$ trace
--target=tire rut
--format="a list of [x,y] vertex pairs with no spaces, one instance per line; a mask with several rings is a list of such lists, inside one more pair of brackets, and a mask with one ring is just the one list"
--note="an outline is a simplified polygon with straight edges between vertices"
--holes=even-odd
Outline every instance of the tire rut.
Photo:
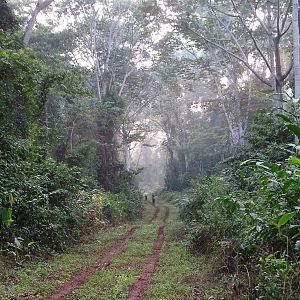
[[[114,256],[118,255],[122,251],[123,251],[133,236],[138,227],[136,226],[131,228],[110,248],[106,252],[102,258],[81,272],[76,274],[67,282],[59,286],[56,291],[46,298],[46,300],[58,300],[72,293],[76,289],[86,282],[88,278],[99,270],[104,268],[110,264]],[[161,208],[157,207],[156,208],[151,218],[148,223],[151,224],[157,217]]]
[[138,227],[132,227],[108,250],[106,252],[102,258],[81,272],[76,274],[67,282],[59,286],[56,291],[46,298],[46,300],[57,300],[68,295],[84,283],[86,282],[87,278],[95,273],[99,270],[108,266],[111,262],[114,256],[118,254],[127,246],[128,242],[132,239],[134,234]]
[[160,252],[164,243],[165,237],[164,232],[164,228],[166,224],[169,214],[169,208],[165,206],[165,211],[163,219],[163,225],[160,226],[157,233],[157,237],[154,248],[153,248],[152,252],[139,277],[132,287],[127,298],[127,300],[135,300],[140,299],[149,283],[152,275],[155,271],[155,267],[157,262],[158,261]]

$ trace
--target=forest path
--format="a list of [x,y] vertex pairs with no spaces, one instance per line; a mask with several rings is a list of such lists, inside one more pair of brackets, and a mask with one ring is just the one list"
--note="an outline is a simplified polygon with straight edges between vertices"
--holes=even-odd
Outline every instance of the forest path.
[[[142,299],[146,300],[197,299],[207,299],[211,288],[206,282],[211,273],[210,264],[203,258],[194,258],[190,256],[184,243],[185,232],[183,224],[179,221],[177,208],[172,205],[159,201],[156,208],[146,202],[143,220],[130,224],[109,228],[99,232],[90,239],[81,245],[77,245],[67,253],[57,255],[47,260],[35,261],[27,263],[21,268],[13,270],[4,283],[0,283],[0,299],[10,300],[21,299],[45,299],[50,300],[59,299],[78,300],[83,299],[124,300]],[[208,293],[198,286],[205,282]]]

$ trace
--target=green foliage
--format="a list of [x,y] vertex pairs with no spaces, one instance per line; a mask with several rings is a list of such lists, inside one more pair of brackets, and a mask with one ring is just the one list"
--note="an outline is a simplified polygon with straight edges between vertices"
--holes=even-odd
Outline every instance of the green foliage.
[[17,22],[15,17],[7,3],[6,0],[0,0],[0,30],[6,31],[15,29],[17,25]]
[[127,186],[123,191],[125,197],[126,205],[125,210],[126,216],[128,220],[133,220],[141,216],[143,208],[143,197],[140,190],[133,184],[127,184]]
[[78,205],[74,198],[83,186],[83,181],[81,176],[79,170],[70,168],[63,164],[59,164],[45,157],[45,152],[43,148],[39,148],[32,143],[25,141],[16,141],[2,137],[1,139],[0,174],[1,172],[0,186],[2,221],[1,231],[6,240],[11,242],[13,236],[22,237],[25,244],[35,241],[36,245],[58,250],[64,247],[67,240],[76,224],[75,213]]
[[285,145],[293,141],[293,136],[287,127],[281,121],[270,114],[262,113],[257,116],[252,125],[250,130],[246,136],[247,144],[246,148],[241,151],[238,156],[241,160],[245,159],[254,158],[258,158],[262,160],[268,160],[269,162],[273,162],[284,161],[289,155],[285,148]]
[[289,263],[287,259],[283,257],[281,258],[276,258],[276,255],[271,254],[264,258],[260,256],[260,272],[257,285],[255,288],[255,293],[259,298],[264,299],[282,299],[282,296],[285,295],[285,299],[296,299],[298,292],[293,290],[293,271],[293,266]]
[[[44,56],[29,49],[22,49],[19,44],[6,34],[0,33],[0,107],[0,248],[11,254],[18,260],[24,254],[30,254],[42,251],[60,251],[76,237],[100,226],[106,222],[115,223],[140,216],[142,205],[140,193],[132,183],[135,173],[123,171],[123,166],[118,159],[117,145],[114,138],[119,126],[124,105],[122,99],[114,93],[109,93],[103,102],[96,105],[89,87],[90,72],[83,68],[71,66],[57,59],[51,61],[51,66],[47,66],[36,58]],[[89,191],[89,187],[99,188],[99,186],[116,193],[110,193]]]
[[119,156],[115,136],[120,127],[121,121],[121,117],[123,113],[124,103],[122,99],[114,92],[109,92],[101,103],[99,105],[98,103],[96,120],[97,126],[97,133],[99,140],[96,159],[97,171],[97,180],[101,186],[103,186],[105,190],[115,192],[120,192],[125,182],[131,182],[132,178],[130,172],[123,171],[123,165],[119,160]]
[[[277,118],[273,120],[269,115],[261,117],[263,119],[252,127],[252,131],[248,134],[249,144],[247,149],[242,151],[229,165],[231,168],[224,170],[221,177],[202,178],[194,183],[189,197],[189,201],[185,201],[181,211],[181,216],[188,226],[190,239],[193,250],[207,252],[221,248],[230,246],[232,250],[225,261],[232,261],[238,258],[256,276],[253,286],[253,292],[256,298],[263,299],[294,299],[299,291],[297,283],[299,276],[298,266],[299,262],[298,252],[300,233],[299,219],[300,211],[300,170],[299,157],[297,152],[298,146],[290,143],[293,137],[288,130],[297,135],[300,127],[292,122],[288,117],[284,117],[285,124],[280,123]],[[247,159],[241,163],[240,161],[242,157]],[[259,262],[256,257],[260,257]],[[236,271],[234,267],[231,271]]]
[[110,193],[108,193],[102,209],[104,218],[110,222],[117,223],[121,220],[125,219],[126,201],[126,200],[123,194],[118,195]]
[[190,246],[193,251],[203,252],[210,251],[214,244],[213,241],[220,243],[225,240],[230,239],[234,236],[236,230],[239,226],[239,221],[237,218],[233,218],[232,215],[238,213],[239,208],[236,202],[229,198],[221,199],[225,195],[230,193],[230,188],[223,178],[211,177],[204,177],[203,179],[194,181],[192,188],[189,193],[189,200],[182,203],[180,215],[183,220],[189,225]]
[[10,200],[6,201],[4,200],[1,208],[0,209],[0,220],[2,221],[2,225],[7,229],[12,225],[13,221],[12,217],[13,205],[14,200],[12,194],[9,194],[8,199]]
[[121,221],[137,218],[140,214],[142,206],[141,196],[136,188],[132,187],[117,194],[98,192],[90,194],[85,191],[86,186],[80,170],[75,167],[71,168],[62,163],[58,163],[46,157],[44,148],[36,146],[33,142],[25,141],[17,141],[2,137],[0,163],[0,189],[1,201],[0,205],[1,223],[0,229],[2,238],[1,243],[5,242],[10,253],[34,252],[44,250],[54,250],[58,251],[64,249],[74,237],[82,233],[87,232],[107,221],[115,224]]
[[35,58],[32,52],[28,50],[14,50],[0,49],[0,79],[2,83],[0,89],[0,104],[1,108],[0,115],[0,130],[23,138],[27,136],[31,124],[36,121],[39,117],[45,104],[45,100],[42,96],[46,91],[45,83],[47,79],[46,79],[42,64],[37,60]]
[[120,116],[122,115],[123,111],[124,104],[122,100],[119,96],[117,96],[116,92],[112,92],[108,93],[104,100],[99,105],[98,110],[98,114],[97,123],[100,133],[104,136],[106,136],[114,133],[120,121]]

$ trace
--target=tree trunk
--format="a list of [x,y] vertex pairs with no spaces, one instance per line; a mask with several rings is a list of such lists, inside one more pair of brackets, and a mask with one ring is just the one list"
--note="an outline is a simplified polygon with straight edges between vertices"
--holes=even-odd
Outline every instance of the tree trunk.
[[294,83],[295,87],[294,88],[294,98],[297,102],[298,101],[300,97],[300,50],[299,29],[299,14],[298,16],[299,10],[299,4],[298,0],[293,0],[292,15],[293,40],[293,53],[294,73]]
[[29,43],[37,17],[40,12],[41,11],[50,5],[54,0],[49,0],[41,1],[43,0],[38,0],[37,4],[27,24],[23,37],[23,43],[25,47],[28,47]]

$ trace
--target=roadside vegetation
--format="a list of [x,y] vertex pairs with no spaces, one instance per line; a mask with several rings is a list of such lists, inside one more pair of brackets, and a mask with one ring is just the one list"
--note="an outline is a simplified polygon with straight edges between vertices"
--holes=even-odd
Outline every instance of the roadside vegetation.
[[300,271],[299,267],[300,249],[300,229],[299,225],[300,205],[300,182],[299,173],[300,161],[298,157],[298,145],[293,142],[295,137],[300,138],[300,127],[286,116],[273,117],[267,114],[261,114],[247,136],[247,147],[223,163],[213,175],[209,175],[193,180],[191,188],[184,193],[170,193],[165,196],[181,207],[180,212],[181,219],[185,222],[188,232],[188,246],[194,254],[215,257],[219,266],[219,272],[232,281],[232,296],[238,299],[297,299],[300,292],[299,288]]
[[[101,151],[100,142],[112,135],[122,110],[111,106],[120,100],[112,92],[100,106],[96,107],[91,122],[95,122],[95,137],[89,139],[83,132],[70,136],[69,119],[82,117],[81,130],[87,126],[83,111],[74,103],[80,101],[85,102],[87,106],[93,101],[92,92],[89,86],[90,74],[89,70],[68,63],[57,57],[51,56],[51,64],[39,51],[25,48],[22,44],[18,23],[4,0],[3,2],[5,22],[0,29],[0,75],[1,79],[0,98],[0,255],[10,259],[19,265],[37,255],[47,255],[62,251],[82,237],[108,225],[135,219],[141,216],[142,203],[141,194],[133,181],[133,172],[122,170],[122,164],[117,157],[116,150],[110,141],[110,149],[106,149],[105,155]],[[100,136],[98,142],[95,141],[96,136]]]

